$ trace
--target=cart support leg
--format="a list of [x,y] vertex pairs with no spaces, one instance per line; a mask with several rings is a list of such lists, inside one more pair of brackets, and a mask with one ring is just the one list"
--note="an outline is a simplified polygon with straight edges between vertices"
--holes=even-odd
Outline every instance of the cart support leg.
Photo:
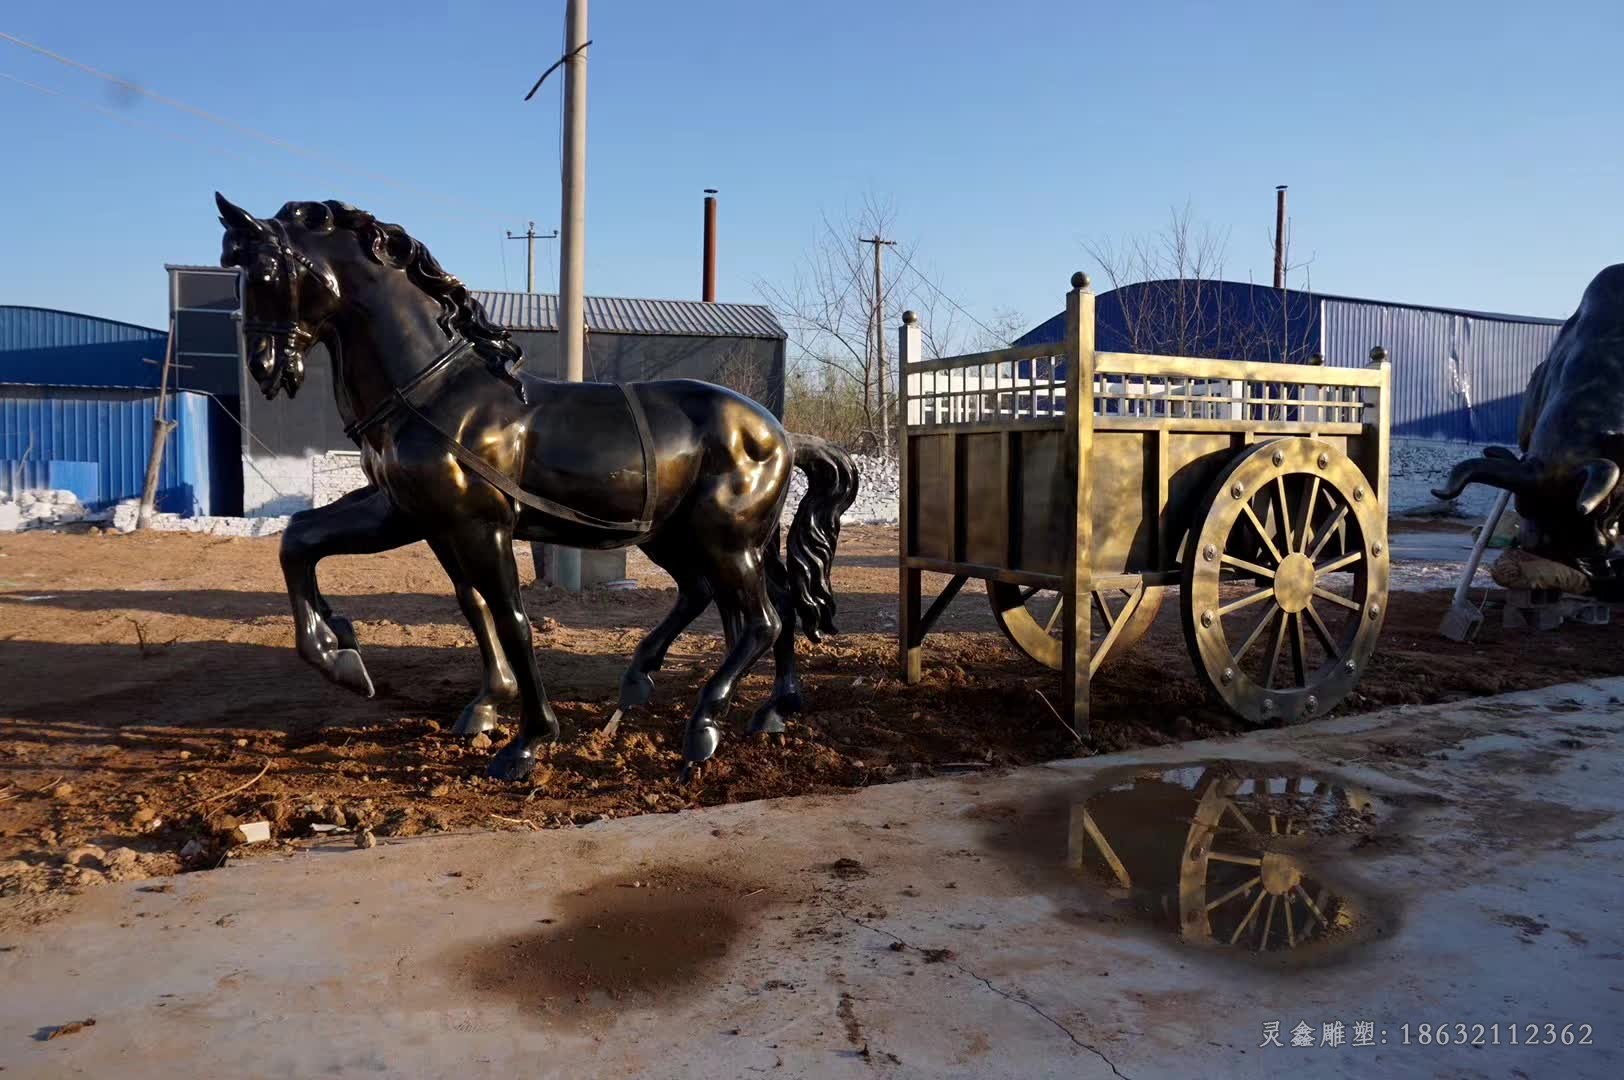
[[922,643],[924,632],[921,609],[922,571],[902,566],[899,576],[899,664],[904,683],[913,684],[919,682],[922,676]]
[[1085,584],[1068,588],[1063,597],[1063,614],[1062,684],[1063,708],[1076,735],[1082,739],[1089,735],[1089,687],[1091,663],[1091,630],[1092,614],[1091,593]]

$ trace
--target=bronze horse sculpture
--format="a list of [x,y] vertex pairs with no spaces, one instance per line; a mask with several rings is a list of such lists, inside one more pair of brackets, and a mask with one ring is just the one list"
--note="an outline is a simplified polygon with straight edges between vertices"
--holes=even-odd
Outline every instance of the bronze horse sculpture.
[[[257,218],[216,194],[224,236],[221,264],[240,269],[242,324],[249,371],[267,398],[299,392],[307,349],[319,340],[332,355],[336,402],[371,483],[332,504],[294,514],[281,542],[280,557],[293,610],[298,653],[333,682],[369,697],[374,692],[350,621],[334,613],[317,586],[316,565],[328,555],[376,553],[425,540],[446,571],[480,648],[484,669],[482,690],[462,712],[452,732],[470,736],[494,726],[499,706],[518,704],[521,726],[488,765],[493,778],[522,779],[534,769],[538,748],[559,737],[532,645],[512,549],[516,538],[594,550],[638,545],[678,586],[676,606],[636,649],[619,688],[621,709],[645,704],[669,646],[714,600],[722,617],[727,649],[687,722],[683,750],[685,779],[714,754],[737,681],[772,646],[777,671],[770,698],[752,717],[750,732],[775,735],[802,705],[793,643],[796,616],[811,639],[834,630],[830,573],[841,517],[856,496],[857,474],[848,455],[818,438],[789,434],[766,408],[725,388],[689,379],[613,385],[559,382],[523,373],[521,351],[427,250],[398,226],[339,202],[289,202],[272,219]],[[779,523],[793,467],[807,473],[808,488],[780,549]]]

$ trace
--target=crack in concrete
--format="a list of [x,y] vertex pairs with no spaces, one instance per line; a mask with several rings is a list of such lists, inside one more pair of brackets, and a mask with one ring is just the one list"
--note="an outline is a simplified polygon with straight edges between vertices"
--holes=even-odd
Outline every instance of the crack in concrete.
[[[1095,1046],[1081,1040],[1065,1025],[1031,1001],[1002,989],[983,976],[955,960],[947,960],[952,966],[980,982],[994,993],[1012,1002],[1025,1006],[1059,1030],[1076,1046],[1092,1053],[1105,1063],[1119,1080],[1129,1080],[1108,1056]],[[852,916],[842,909],[834,908],[836,912],[844,919],[866,930],[891,939],[907,947],[920,951],[918,947],[897,935]]]

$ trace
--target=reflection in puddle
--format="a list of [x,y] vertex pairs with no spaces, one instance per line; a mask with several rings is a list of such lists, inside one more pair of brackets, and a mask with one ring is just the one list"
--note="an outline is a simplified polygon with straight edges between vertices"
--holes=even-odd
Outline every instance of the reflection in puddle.
[[1373,830],[1378,804],[1368,792],[1319,776],[1282,774],[1279,767],[1223,763],[1141,773],[1098,791],[1070,811],[1068,864],[1105,884],[1113,897],[1131,904],[1138,913],[1191,943],[1263,952],[1318,948],[1367,928],[1367,906],[1322,873],[1317,856]]

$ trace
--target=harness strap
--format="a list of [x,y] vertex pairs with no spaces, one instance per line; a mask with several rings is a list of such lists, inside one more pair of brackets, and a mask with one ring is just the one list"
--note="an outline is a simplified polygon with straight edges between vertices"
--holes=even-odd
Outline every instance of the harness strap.
[[633,388],[635,384],[619,383],[638,436],[643,457],[644,497],[642,516],[645,525],[652,520],[658,499],[658,477],[657,464],[652,435],[643,406]]

